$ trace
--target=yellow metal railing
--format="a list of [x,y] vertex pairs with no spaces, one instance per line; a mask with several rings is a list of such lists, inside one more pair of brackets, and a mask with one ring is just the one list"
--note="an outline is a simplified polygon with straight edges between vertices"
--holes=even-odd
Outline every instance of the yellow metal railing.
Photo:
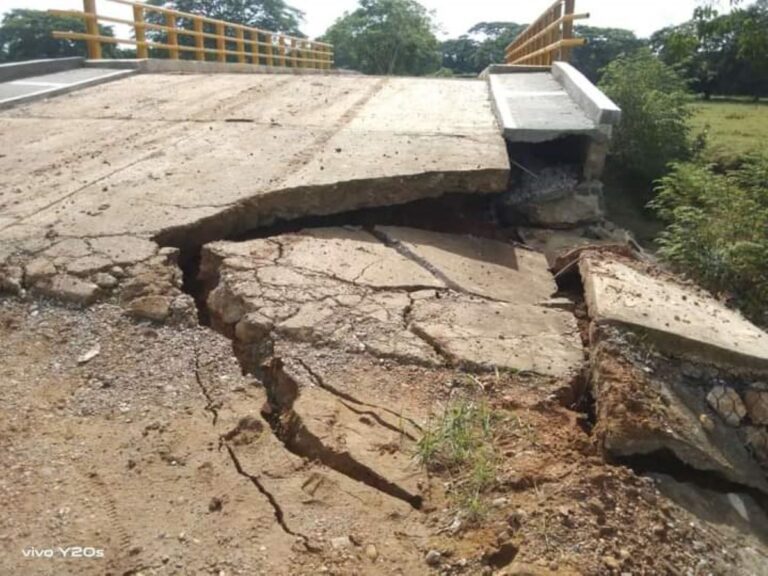
[[[179,59],[181,53],[190,53],[195,60],[204,61],[210,56],[220,62],[228,62],[228,57],[240,63],[262,64],[268,66],[317,69],[330,69],[333,63],[333,47],[329,44],[260,29],[128,0],[106,0],[115,3],[131,6],[133,11],[133,20],[97,15],[96,0],[83,0],[83,12],[72,10],[49,10],[49,12],[61,16],[82,18],[85,22],[86,32],[56,31],[52,35],[58,39],[82,40],[86,42],[88,57],[92,59],[102,59],[101,48],[102,43],[135,45],[137,58],[150,58],[150,48],[156,53],[157,49],[164,50],[170,59]],[[99,34],[99,21],[133,26],[134,39],[123,39]],[[165,32],[165,42],[147,40],[146,30],[156,30]],[[145,15],[149,12],[162,15],[164,24],[146,22]],[[194,45],[179,43],[179,36],[194,37]]]
[[589,13],[575,14],[575,0],[557,0],[532,24],[519,35],[505,49],[505,60],[506,64],[551,66],[554,61],[569,61],[571,48],[585,44],[585,39],[575,38],[573,32],[573,21],[588,18]]

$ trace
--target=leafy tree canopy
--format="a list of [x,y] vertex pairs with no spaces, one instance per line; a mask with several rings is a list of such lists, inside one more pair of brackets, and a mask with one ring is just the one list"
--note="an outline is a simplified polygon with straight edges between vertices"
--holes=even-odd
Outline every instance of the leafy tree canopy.
[[[212,18],[259,28],[270,31],[287,33],[293,35],[301,35],[299,28],[304,16],[303,12],[289,5],[282,0],[148,0],[147,3],[155,6],[171,8],[179,11],[202,15]],[[147,21],[162,20],[162,15],[151,15]]]
[[[4,15],[0,28],[0,61],[17,61],[35,59],[80,56],[86,56],[86,47],[83,41],[53,39],[52,31],[61,31],[86,32],[83,19],[55,16],[43,11],[23,9],[14,9]],[[114,57],[118,51],[114,45],[103,45],[103,53],[105,57]],[[100,34],[106,36],[114,36],[112,28],[100,25]]]
[[434,25],[430,13],[420,4],[413,0],[360,0],[358,8],[352,12],[347,12],[326,31],[323,40],[334,44],[336,66],[352,68],[368,74],[397,75],[419,75],[435,72],[440,66],[439,44],[434,33]]

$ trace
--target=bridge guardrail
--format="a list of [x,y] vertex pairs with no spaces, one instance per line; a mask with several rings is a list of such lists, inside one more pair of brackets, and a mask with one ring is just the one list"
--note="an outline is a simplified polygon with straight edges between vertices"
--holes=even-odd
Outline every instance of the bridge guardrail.
[[551,66],[554,61],[569,61],[571,48],[585,44],[587,40],[580,38],[575,38],[573,32],[573,21],[589,18],[589,13],[575,14],[575,0],[557,0],[532,24],[519,35],[505,48],[505,64]]
[[[58,39],[81,40],[86,42],[88,59],[102,59],[102,43],[135,45],[138,59],[150,58],[150,49],[166,50],[170,59],[179,59],[181,53],[192,53],[195,60],[205,61],[211,53],[218,62],[226,62],[230,56],[239,63],[296,68],[331,69],[333,62],[333,45],[325,43],[198,15],[126,0],[104,0],[110,2],[131,6],[133,10],[133,20],[97,15],[96,0],[83,0],[83,11],[71,10],[48,10],[54,15],[83,18],[87,32],[55,31],[52,35]],[[129,39],[100,35],[99,22],[123,24],[134,28],[134,38]],[[166,33],[166,40],[162,42],[147,40],[146,30],[158,30]],[[162,14],[165,25],[146,21],[145,16],[148,12]],[[189,36],[194,38],[194,45],[179,43],[179,36]],[[209,45],[215,41],[215,48]]]

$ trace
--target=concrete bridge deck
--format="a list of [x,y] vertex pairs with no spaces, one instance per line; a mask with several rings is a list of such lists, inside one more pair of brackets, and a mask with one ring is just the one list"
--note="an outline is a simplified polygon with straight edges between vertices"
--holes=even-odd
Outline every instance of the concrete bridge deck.
[[485,83],[479,80],[434,80],[344,76],[220,75],[138,75],[64,96],[16,107],[0,114],[0,171],[4,182],[0,190],[0,241],[5,251],[30,243],[37,245],[42,237],[134,235],[148,238],[199,224],[198,233],[218,234],[204,227],[251,228],[279,217],[286,218],[396,203],[452,192],[500,192],[506,187],[509,169],[504,143],[495,122]]

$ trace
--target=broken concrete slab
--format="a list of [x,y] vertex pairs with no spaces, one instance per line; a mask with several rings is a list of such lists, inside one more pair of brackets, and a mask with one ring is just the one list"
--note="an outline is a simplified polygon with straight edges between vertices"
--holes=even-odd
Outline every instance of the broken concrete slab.
[[707,390],[690,382],[665,361],[658,366],[636,360],[638,356],[644,359],[645,353],[613,327],[592,330],[593,343],[590,361],[591,365],[590,386],[595,399],[597,424],[593,432],[607,453],[616,458],[635,459],[646,455],[652,458],[663,459],[672,456],[692,468],[704,473],[768,493],[768,482],[758,463],[750,455],[745,447],[745,440],[740,431],[722,420],[711,411],[706,399]]
[[[414,362],[438,365],[442,362],[430,345],[408,331],[405,315],[411,304],[408,292],[443,286],[441,282],[424,269],[381,243],[366,232],[336,228],[239,243],[217,242],[204,247],[201,276],[218,278],[217,287],[208,295],[208,306],[219,328],[231,327],[245,334],[261,336],[255,326],[262,326],[275,337],[313,343],[360,353],[365,351],[381,357],[395,357]],[[254,321],[254,313],[264,320]]]
[[457,365],[527,371],[567,379],[573,378],[580,370],[584,354],[575,318],[569,312],[532,305],[485,301],[461,297],[453,299],[415,301],[411,315],[413,330],[435,345]]
[[542,254],[503,242],[482,238],[438,233],[410,228],[388,227],[377,227],[377,231],[391,244],[417,261],[437,275],[454,290],[495,300],[520,303],[537,303],[547,299],[558,290],[548,269],[546,260]]
[[676,279],[651,268],[643,269],[640,264],[587,250],[580,255],[579,266],[590,316],[596,323],[614,323],[641,330],[663,350],[673,356],[693,358],[705,363],[725,363],[740,369],[768,369],[768,334],[753,325],[736,311],[727,308],[709,295],[691,285],[685,285]]
[[92,303],[97,299],[99,289],[97,285],[87,281],[71,276],[64,274],[58,274],[51,277],[38,280],[33,286],[33,290],[43,295],[79,305],[87,305]]
[[204,246],[200,278],[212,288],[206,301],[215,327],[235,337],[241,362],[255,369],[259,358],[272,353],[265,341],[288,341],[431,366],[448,364],[483,370],[497,368],[532,372],[569,379],[577,372],[584,355],[575,320],[570,312],[544,305],[556,288],[541,255],[505,243],[465,236],[441,234],[406,228],[382,228],[369,232],[334,227],[237,243],[217,242]]

